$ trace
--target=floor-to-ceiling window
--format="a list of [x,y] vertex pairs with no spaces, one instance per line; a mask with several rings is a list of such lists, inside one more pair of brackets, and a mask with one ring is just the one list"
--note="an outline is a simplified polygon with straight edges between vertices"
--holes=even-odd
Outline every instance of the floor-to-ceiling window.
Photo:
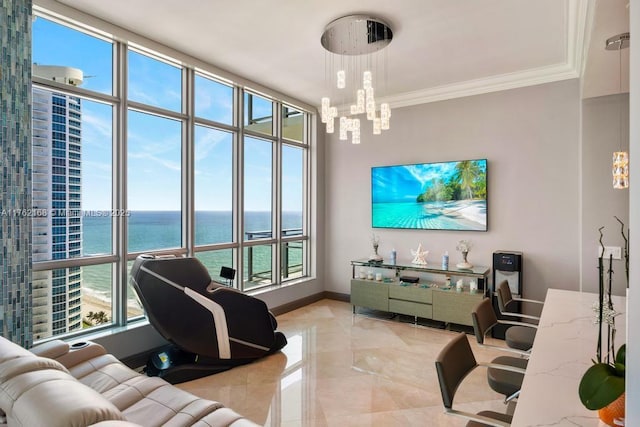
[[[33,309],[34,339],[124,325],[143,316],[127,276],[135,257],[143,253],[198,257],[214,278],[243,291],[286,284],[309,275],[309,142],[309,112],[211,73],[206,67],[193,68],[166,54],[60,19],[38,9],[33,26],[33,238]],[[229,268],[239,272],[230,280]]]
[[238,225],[236,218],[237,184],[237,143],[238,139],[237,106],[235,99],[233,86],[203,72],[196,72],[194,80],[194,109],[195,117],[193,158],[194,162],[194,243],[197,256],[209,270],[211,275],[218,280],[231,283],[231,279],[220,278],[220,272],[223,267],[229,267],[237,264],[237,240],[235,235]]
[[[33,235],[32,256],[34,269],[32,289],[34,341],[99,325],[111,324],[114,257],[113,228],[110,216],[104,214],[112,209],[113,177],[113,119],[117,101],[113,96],[113,44],[111,40],[82,32],[38,16],[33,23],[33,70],[34,84],[32,90],[32,179]],[[84,89],[81,93],[75,90],[80,87]]]
[[282,105],[281,110],[282,135],[283,139],[280,148],[280,174],[279,192],[281,201],[278,212],[281,217],[281,245],[280,280],[287,281],[308,275],[308,263],[304,261],[307,257],[308,250],[306,237],[308,232],[306,226],[304,206],[307,200],[307,190],[308,176],[306,166],[309,152],[307,148],[305,134],[305,114],[301,111],[290,106]]

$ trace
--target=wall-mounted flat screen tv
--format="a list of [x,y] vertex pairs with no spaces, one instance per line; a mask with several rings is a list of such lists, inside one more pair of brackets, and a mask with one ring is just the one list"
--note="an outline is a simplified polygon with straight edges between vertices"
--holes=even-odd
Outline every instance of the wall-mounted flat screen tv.
[[377,228],[396,228],[442,230],[487,231],[487,159],[471,160],[389,166],[372,167],[371,173],[372,203],[372,227]]

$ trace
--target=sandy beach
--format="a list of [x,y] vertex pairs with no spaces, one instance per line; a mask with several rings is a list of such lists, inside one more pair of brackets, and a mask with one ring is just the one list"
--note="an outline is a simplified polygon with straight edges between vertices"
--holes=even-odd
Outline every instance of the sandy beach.
[[[89,312],[95,312],[104,311],[111,317],[112,308],[110,299],[98,294],[90,289],[82,288],[82,300],[81,307],[82,317],[84,320]],[[137,305],[134,307],[132,302],[129,300],[128,317],[132,317],[143,314],[143,310]]]
[[470,201],[467,205],[458,210],[459,214],[470,221],[472,221],[486,226],[486,205],[480,205],[479,203],[475,203],[475,201]]

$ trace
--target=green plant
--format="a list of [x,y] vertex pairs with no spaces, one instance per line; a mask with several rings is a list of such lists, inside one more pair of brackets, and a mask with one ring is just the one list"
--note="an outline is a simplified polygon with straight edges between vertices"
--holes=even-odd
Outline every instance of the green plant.
[[[598,258],[599,280],[599,299],[596,307],[597,317],[596,322],[599,326],[597,349],[594,363],[584,374],[579,385],[579,396],[581,401],[586,408],[592,410],[602,409],[620,397],[625,391],[625,376],[626,344],[621,346],[615,353],[615,317],[619,314],[614,309],[611,297],[612,277],[613,273],[612,266],[612,256],[609,257],[608,276],[607,286],[605,288],[603,255]],[[602,358],[602,345],[603,323],[607,324],[606,335],[606,357]],[[616,216],[616,220],[622,224],[622,234],[625,241],[625,258],[628,259],[627,239],[624,233],[624,224]],[[602,226],[599,230],[602,253],[604,253]]]
[[582,402],[587,409],[594,410],[601,409],[613,402],[625,392],[625,370],[626,344],[620,347],[613,363],[600,362],[593,365],[587,370],[583,376],[579,386],[579,395]]

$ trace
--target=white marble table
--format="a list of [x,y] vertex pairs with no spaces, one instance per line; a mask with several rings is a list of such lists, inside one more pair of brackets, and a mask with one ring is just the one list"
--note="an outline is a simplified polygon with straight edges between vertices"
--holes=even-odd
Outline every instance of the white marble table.
[[[598,300],[598,294],[553,289],[549,289],[536,336],[512,423],[513,427],[534,426],[596,426],[601,425],[596,411],[590,411],[583,406],[578,397],[578,385],[583,374],[591,365],[596,354],[598,327],[594,322],[595,314],[591,305]],[[625,297],[614,297],[612,298],[616,312],[623,313],[616,317],[616,349],[625,342],[625,314],[626,306]],[[603,355],[606,350],[606,332],[603,336]]]

